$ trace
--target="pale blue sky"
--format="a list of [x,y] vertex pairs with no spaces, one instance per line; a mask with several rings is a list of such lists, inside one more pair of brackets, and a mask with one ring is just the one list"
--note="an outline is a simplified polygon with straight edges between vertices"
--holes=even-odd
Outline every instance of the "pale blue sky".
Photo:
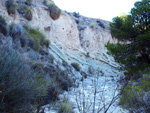
[[69,12],[78,12],[82,15],[89,17],[98,18],[106,20],[111,21],[112,18],[124,12],[124,13],[128,14],[128,13],[133,6],[134,8],[134,2],[136,1],[140,1],[138,0],[54,0],[55,4],[61,8],[63,10],[65,10]]

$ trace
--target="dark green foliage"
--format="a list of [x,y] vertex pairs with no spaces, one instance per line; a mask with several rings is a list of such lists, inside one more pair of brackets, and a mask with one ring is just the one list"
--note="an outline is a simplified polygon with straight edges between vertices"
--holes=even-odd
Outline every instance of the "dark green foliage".
[[148,40],[150,40],[150,31],[144,34],[138,35],[136,38],[137,41]]
[[24,26],[24,29],[25,27],[27,34],[26,32],[27,37],[35,39],[34,40],[34,49],[38,51],[42,48],[40,47],[46,45],[44,46],[49,47],[50,43],[50,41],[45,38],[47,37],[43,36],[45,35],[41,33],[41,32],[34,28],[30,28],[29,26]]
[[70,64],[77,70],[75,71],[80,71],[80,67],[79,64],[75,63]]
[[133,112],[138,113],[140,112],[141,113],[141,112],[148,113],[150,112],[150,103],[149,99],[150,101],[150,96],[149,92],[150,88],[150,81],[149,77],[144,76],[142,80],[141,79],[141,83],[135,82],[134,81],[134,85],[131,85],[130,81],[127,86],[125,87],[127,88],[121,88],[122,94],[120,98],[120,103],[124,109],[125,108],[128,109]]
[[[108,43],[106,46],[110,54],[112,54],[117,62],[121,64],[121,65],[120,69],[124,71],[124,72],[127,85],[125,85],[125,87],[121,89],[122,94],[120,98],[120,103],[122,107],[127,109],[132,112],[137,113],[149,113],[150,111],[150,94],[149,96],[150,86],[149,72],[150,64],[150,11],[150,4],[149,0],[143,0],[136,2],[134,8],[131,9],[131,15],[124,16],[120,17],[115,17],[111,25],[111,32],[113,36],[122,41],[122,43],[116,44],[112,44]],[[147,78],[143,77],[143,75],[147,75]],[[139,82],[133,82],[133,80],[137,80]],[[132,82],[127,82],[129,80]],[[127,43],[124,41],[128,41]],[[149,71],[144,71],[147,70]]]
[[113,18],[113,22],[110,24],[111,28],[111,32],[114,37],[122,41],[130,40],[129,41],[135,40],[136,34],[136,32],[133,28],[134,22],[131,16],[132,15],[124,15],[126,16],[118,17]]
[[4,34],[2,35],[7,35],[7,24],[5,20],[1,15],[0,17],[0,33]]
[[135,27],[137,30],[138,34],[142,34],[149,31],[150,29],[150,11],[149,13],[150,9],[150,4],[149,0],[141,0],[143,1],[139,1],[134,4],[135,6],[136,7],[132,8],[131,13],[133,18],[136,25]]
[[32,9],[31,8],[27,8],[25,12],[25,18],[30,21],[32,20]]
[[16,10],[16,0],[8,0],[7,2],[6,0],[6,5],[7,11],[9,15],[14,14],[15,14]]
[[[7,45],[0,47],[0,93],[0,102],[1,100],[0,107],[0,112],[3,113],[26,113],[33,112],[33,110],[35,110],[37,105],[39,102],[37,104],[37,99],[42,97],[44,96],[46,92],[46,88],[45,85],[46,81],[43,79],[42,79],[40,74],[35,74],[26,63],[22,58],[17,52]],[[7,43],[9,42],[8,40]]]
[[54,3],[55,2],[51,2],[49,5],[49,9],[51,18],[54,20],[56,20],[60,17],[61,13],[61,9],[58,8]]
[[145,68],[145,66],[147,66],[145,62],[142,61],[140,57],[138,57],[135,53],[134,55],[134,51],[137,49],[131,50],[133,49],[126,49],[129,48],[134,48],[136,47],[136,43],[135,45],[129,44],[112,44],[108,43],[106,46],[109,51],[108,53],[113,55],[113,56],[118,63],[122,64],[122,66],[118,69],[125,71],[125,75],[129,76],[129,77],[133,76],[134,73],[136,73],[136,77],[140,77],[138,76],[137,76],[139,72],[139,70],[141,70]]
[[13,31],[12,30],[15,25],[15,23],[11,23],[9,26],[9,31]]
[[86,57],[90,57],[90,52],[87,52]]
[[[129,76],[135,76],[136,80],[139,76],[141,71],[148,67],[150,67],[150,28],[149,30],[150,24],[150,14],[148,10],[150,9],[150,2],[147,1],[147,0],[143,0],[135,3],[135,7],[131,10],[131,15],[127,15],[120,17],[115,17],[111,25],[111,32],[113,36],[122,41],[123,41],[124,44],[107,44],[107,47],[111,54],[112,53],[114,56],[116,61],[120,63],[121,64],[123,64],[121,68],[126,71],[125,75],[126,74]],[[125,43],[125,41],[128,41],[128,43]]]
[[44,43],[44,44],[48,49],[51,43],[50,40],[46,40]]

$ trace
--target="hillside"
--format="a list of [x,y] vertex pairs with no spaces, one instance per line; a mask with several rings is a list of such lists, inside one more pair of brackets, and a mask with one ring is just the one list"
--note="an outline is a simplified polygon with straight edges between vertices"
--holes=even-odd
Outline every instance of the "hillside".
[[[119,89],[118,80],[124,74],[116,69],[119,65],[114,60],[112,56],[108,55],[105,46],[108,42],[113,43],[117,43],[117,39],[113,38],[110,32],[110,22],[104,20],[85,17],[76,13],[70,13],[65,11],[61,11],[54,3],[50,2],[50,4],[44,3],[40,0],[35,1],[25,0],[8,1],[2,0],[0,2],[0,58],[0,67],[2,75],[0,77],[0,112],[7,113],[30,113],[34,112],[59,113],[80,113],[91,113],[114,112],[112,113],[126,112],[119,106],[118,99]],[[60,111],[64,109],[68,111]]]

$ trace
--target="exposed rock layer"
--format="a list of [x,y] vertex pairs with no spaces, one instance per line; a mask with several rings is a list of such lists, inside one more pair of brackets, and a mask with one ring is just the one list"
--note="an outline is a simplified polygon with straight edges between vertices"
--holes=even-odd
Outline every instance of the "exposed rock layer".
[[[65,12],[62,11],[60,18],[54,21],[53,21],[49,15],[49,13],[48,8],[41,4],[36,2],[34,6],[32,6],[33,12],[33,17],[32,21],[28,21],[25,19],[24,19],[17,11],[15,15],[9,16],[7,12],[6,13],[6,9],[4,6],[4,2],[2,1],[1,5],[0,3],[1,14],[7,19],[11,22],[28,24],[31,26],[36,28],[46,34],[47,38],[48,38],[52,41],[57,43],[61,45],[60,46],[64,47],[64,46],[73,50],[78,48],[83,49],[87,51],[97,52],[100,51],[105,50],[105,49],[104,45],[108,42],[114,43],[117,41],[116,40],[112,38],[109,27],[109,23],[110,22],[99,19],[94,19],[81,16],[77,17],[73,16],[73,14]],[[94,25],[93,26],[93,27],[90,26]]]
[[[79,86],[83,86],[81,81],[83,73],[87,76],[88,74],[87,82],[87,93],[91,94],[93,86],[91,86],[88,82],[92,82],[93,78],[91,79],[92,74],[89,74],[89,69],[92,67],[95,71],[99,70],[103,72],[101,79],[104,79],[99,82],[105,82],[109,80],[112,84],[106,84],[107,90],[106,95],[105,95],[107,100],[109,101],[110,97],[108,98],[109,94],[115,91],[113,85],[116,85],[116,82],[112,82],[111,77],[112,75],[115,79],[113,80],[117,81],[118,75],[119,74],[121,75],[123,73],[120,73],[114,68],[118,65],[114,62],[112,57],[107,55],[106,52],[105,44],[108,42],[115,43],[118,41],[117,40],[112,38],[110,31],[109,22],[104,20],[84,17],[80,15],[73,14],[63,11],[58,19],[54,21],[49,15],[50,15],[47,7],[42,4],[42,3],[35,1],[34,5],[31,6],[33,13],[33,17],[31,21],[27,21],[23,16],[23,15],[18,13],[17,11],[15,15],[8,15],[7,10],[6,10],[4,0],[0,1],[0,14],[5,17],[5,18],[9,23],[10,25],[13,21],[15,23],[26,24],[38,29],[39,30],[45,34],[48,39],[52,42],[50,46],[49,53],[55,58],[54,60],[54,64],[52,65],[56,65],[59,69],[66,71],[70,70],[69,76],[76,79],[77,82]],[[81,72],[76,71],[70,64],[72,63],[74,62],[78,63],[81,68]],[[32,59],[37,59],[37,55],[32,52],[28,52],[28,56]],[[66,68],[63,64],[64,60],[68,63],[68,67]],[[72,92],[71,91],[72,95],[67,94],[72,97],[76,93]],[[120,107],[118,107],[116,113],[120,112]],[[47,65],[50,62],[44,62],[45,64],[43,65]],[[91,88],[89,91],[89,85]],[[74,108],[77,108],[76,104]],[[89,52],[89,55],[86,54]],[[43,63],[43,61],[40,62]]]

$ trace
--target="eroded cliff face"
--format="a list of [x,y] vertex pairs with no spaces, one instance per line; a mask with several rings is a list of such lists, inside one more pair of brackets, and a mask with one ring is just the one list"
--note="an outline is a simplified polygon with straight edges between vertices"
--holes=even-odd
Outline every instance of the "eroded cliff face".
[[[105,95],[101,94],[105,101],[106,97],[106,102],[110,103],[113,94],[112,93],[116,91],[115,86],[116,88],[118,76],[123,73],[117,71],[114,67],[118,67],[111,56],[107,55],[105,46],[106,42],[115,43],[118,41],[112,38],[110,31],[109,22],[104,20],[98,19],[89,18],[79,15],[70,13],[63,11],[58,19],[54,21],[50,16],[49,12],[47,7],[42,4],[39,0],[35,0],[34,6],[32,4],[33,17],[31,21],[26,20],[24,17],[17,12],[15,15],[8,15],[7,11],[5,7],[5,0],[1,0],[0,3],[0,13],[10,24],[14,22],[14,23],[25,24],[38,29],[39,31],[43,32],[46,36],[51,42],[48,52],[54,57],[54,61],[53,65],[64,71],[70,71],[69,75],[74,79],[79,86],[78,90],[82,90],[82,86],[83,82],[81,81],[85,76],[87,77],[85,81],[86,87],[85,85],[85,90],[87,94],[87,98],[89,98],[88,95],[92,95],[90,99],[93,99],[94,93],[93,79],[96,74],[97,73],[101,72],[99,75],[100,80],[98,81],[100,89],[103,89],[102,84],[106,85],[106,90]],[[72,88],[66,95],[71,99],[72,103],[75,103],[74,95],[80,91],[74,92]],[[113,105],[109,112],[113,112],[113,109],[117,108],[115,113],[120,112],[120,106],[119,108],[116,102],[114,107]],[[80,71],[75,70],[72,65],[70,65],[74,62],[80,65]],[[45,68],[49,62],[47,59],[44,64]],[[77,105],[75,104],[74,107],[76,109],[75,112],[78,113]],[[64,61],[68,63],[68,67],[64,66]],[[50,110],[46,113],[52,113]],[[86,54],[89,52],[89,55]],[[43,63],[43,61],[40,62]],[[92,73],[89,72],[92,71]],[[108,81],[108,83],[105,82]],[[90,69],[95,69],[93,70]]]
[[12,22],[24,24],[29,24],[29,25],[38,29],[48,36],[46,37],[63,48],[68,48],[73,50],[78,49],[82,49],[89,52],[91,51],[96,53],[102,51],[106,49],[104,46],[107,42],[115,43],[117,41],[116,40],[112,38],[109,27],[109,22],[102,20],[98,19],[94,19],[81,16],[77,17],[70,13],[69,13],[62,11],[62,13],[59,19],[55,20],[55,21],[50,18],[49,13],[47,6],[46,8],[42,3],[35,2],[35,4],[32,9],[33,9],[33,19],[30,21],[28,21],[21,16],[17,12],[16,15],[10,16],[7,14],[4,3],[3,1],[0,5],[1,13],[4,17],[10,21],[10,23]]
[[106,43],[107,45],[107,42],[116,43],[116,40],[112,38],[110,31],[110,29],[109,22],[104,20],[98,19],[89,18],[81,16],[79,16],[78,21],[79,21],[78,28],[80,32],[79,33],[80,40],[81,46],[82,48],[83,46],[84,50],[89,51],[100,52],[106,49],[105,46]]
[[[46,34],[47,38],[49,39],[63,48],[65,47],[66,48],[73,50],[78,49],[82,49],[89,52],[91,51],[96,53],[104,50],[107,49],[104,47],[107,42],[115,43],[117,42],[116,40],[112,38],[109,27],[109,22],[102,20],[98,19],[94,19],[81,16],[80,16],[77,18],[70,13],[64,12],[63,12],[58,20],[53,21],[49,15],[48,9],[46,7],[42,6],[38,6],[33,9],[33,19],[29,24],[34,27],[37,28]],[[94,27],[92,28],[91,26],[93,23]],[[103,25],[103,26],[99,25],[99,23]]]

